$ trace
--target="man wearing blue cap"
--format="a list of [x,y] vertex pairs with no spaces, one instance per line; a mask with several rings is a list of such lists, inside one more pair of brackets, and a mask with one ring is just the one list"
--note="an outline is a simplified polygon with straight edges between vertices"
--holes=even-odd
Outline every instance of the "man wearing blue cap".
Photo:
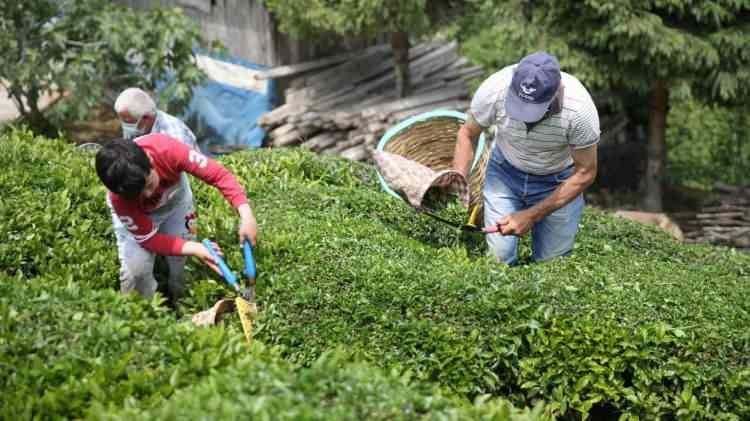
[[542,261],[569,254],[573,248],[584,205],[583,192],[595,179],[597,168],[597,145],[600,134],[598,112],[588,91],[575,77],[561,71],[557,58],[542,51],[525,56],[520,62],[502,69],[483,82],[472,99],[469,117],[458,133],[453,167],[467,176],[477,140],[484,129],[495,126],[494,146],[487,168],[484,189],[484,222],[488,229],[487,239],[490,250],[498,260],[512,265],[517,263],[518,238],[532,231],[533,261]]

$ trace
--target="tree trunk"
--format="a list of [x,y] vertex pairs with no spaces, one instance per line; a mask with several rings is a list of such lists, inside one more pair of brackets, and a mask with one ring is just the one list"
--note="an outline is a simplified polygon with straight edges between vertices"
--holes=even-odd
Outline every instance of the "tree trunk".
[[663,210],[662,193],[662,185],[664,178],[664,173],[666,157],[666,146],[665,142],[666,122],[668,103],[668,91],[665,80],[656,80],[652,90],[649,114],[649,129],[647,153],[647,165],[645,173],[643,208],[648,211],[659,212]]
[[59,135],[58,130],[50,121],[38,107],[38,102],[40,95],[38,89],[30,89],[26,94],[15,91],[9,91],[15,105],[20,114],[19,122],[28,126],[34,133],[51,138],[55,138]]
[[746,147],[745,145],[748,138],[748,132],[747,128],[750,123],[750,119],[748,119],[748,113],[750,112],[750,108],[746,104],[740,108],[742,111],[737,113],[737,131],[735,132],[736,140],[736,155],[735,153],[736,162],[734,171],[735,173],[735,184],[742,185],[748,185],[748,177],[749,175],[745,169],[748,165],[745,161],[745,154],[743,153]]
[[409,95],[411,91],[409,68],[409,45],[408,33],[403,31],[391,32],[391,45],[394,57],[394,65],[396,77],[396,87],[398,97],[403,98]]

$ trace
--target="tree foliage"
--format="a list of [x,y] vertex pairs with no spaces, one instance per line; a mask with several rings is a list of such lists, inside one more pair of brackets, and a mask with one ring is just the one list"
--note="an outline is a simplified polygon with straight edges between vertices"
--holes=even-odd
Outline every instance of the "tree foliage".
[[597,65],[597,58],[583,51],[572,48],[562,39],[549,33],[545,28],[529,25],[521,10],[497,6],[495,0],[479,0],[474,2],[473,12],[464,16],[455,22],[449,33],[461,41],[463,53],[474,62],[480,64],[491,73],[509,65],[516,63],[526,55],[541,50],[549,52],[557,57],[563,70],[574,75],[581,80],[591,89],[609,89],[608,81],[604,79]]
[[371,37],[383,34],[389,34],[394,57],[394,66],[396,75],[397,93],[402,97],[407,96],[410,91],[410,81],[408,63],[409,37],[421,35],[432,30],[436,21],[450,9],[450,1],[405,0],[399,1],[387,0],[265,0],[265,4],[279,19],[282,30],[296,37],[318,36],[329,33],[334,33],[345,36],[362,36]]
[[[21,2],[8,1],[0,4],[0,76],[4,85],[26,122],[38,131],[47,132],[54,131],[54,125],[68,118],[77,119],[84,118],[90,109],[107,98],[107,90],[117,90],[128,85],[136,85],[146,89],[155,89],[157,82],[167,79],[174,81],[163,92],[163,100],[170,98],[177,107],[189,99],[192,85],[200,81],[204,76],[192,60],[192,49],[201,42],[198,27],[177,9],[156,9],[146,13],[111,4],[104,0],[31,0]],[[37,107],[37,100],[46,92],[54,92],[68,96],[50,113],[43,114]]]
[[655,80],[664,79],[673,84],[686,83],[694,88],[695,93],[711,99],[730,101],[740,98],[750,92],[749,52],[746,47],[750,42],[750,1],[720,0],[698,2],[687,0],[585,0],[577,2],[544,1],[532,9],[531,22],[566,41],[573,48],[577,48],[597,57],[598,64],[613,86],[627,86],[631,90],[650,90]]
[[388,32],[405,31],[418,34],[430,28],[429,4],[428,0],[338,0],[334,1],[322,0],[264,0],[265,5],[278,17],[282,30],[298,37],[313,36],[331,32],[346,35],[375,35]]
[[669,127],[667,131],[668,161],[668,177],[671,183],[689,186],[703,190],[711,190],[716,181],[732,185],[750,185],[750,119],[747,108],[712,105],[689,99],[672,101],[669,117]]

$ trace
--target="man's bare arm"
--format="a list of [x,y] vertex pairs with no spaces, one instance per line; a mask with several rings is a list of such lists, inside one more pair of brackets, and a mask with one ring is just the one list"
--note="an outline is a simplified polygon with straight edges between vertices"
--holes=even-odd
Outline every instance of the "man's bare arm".
[[457,136],[457,140],[454,154],[453,169],[464,175],[468,178],[470,167],[474,157],[474,151],[477,141],[482,133],[483,129],[470,114],[468,118],[459,129]]
[[586,148],[573,150],[571,154],[575,165],[574,173],[566,180],[547,198],[530,209],[534,211],[535,222],[537,222],[549,214],[569,203],[594,182],[597,171],[597,144]]

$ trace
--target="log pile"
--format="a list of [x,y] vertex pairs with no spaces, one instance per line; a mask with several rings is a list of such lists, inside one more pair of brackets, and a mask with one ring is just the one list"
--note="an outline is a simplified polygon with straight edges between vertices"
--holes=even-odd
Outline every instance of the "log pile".
[[689,219],[683,222],[687,242],[696,243],[708,243],[733,247],[750,251],[750,188],[742,188],[718,184],[715,189],[721,194],[718,198],[704,206]]
[[323,154],[339,155],[351,160],[360,161],[369,159],[371,151],[388,128],[409,117],[425,112],[440,109],[465,111],[469,108],[470,81],[484,75],[484,68],[470,65],[467,59],[459,56],[457,42],[442,43],[432,40],[412,47],[409,52],[409,66],[412,90],[410,95],[404,98],[396,98],[396,80],[393,58],[390,46],[378,45],[354,54],[350,53],[316,61],[269,69],[256,77],[263,78],[287,78],[290,88],[285,91],[285,104],[262,116],[257,124],[267,131],[266,145],[272,147],[300,146]]

